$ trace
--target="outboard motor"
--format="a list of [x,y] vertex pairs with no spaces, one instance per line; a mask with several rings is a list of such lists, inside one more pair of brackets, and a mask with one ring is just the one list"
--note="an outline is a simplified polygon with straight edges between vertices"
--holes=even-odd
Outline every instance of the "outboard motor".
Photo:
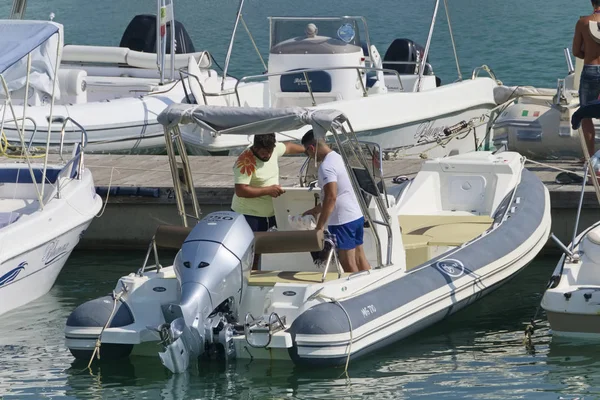
[[[417,73],[416,64],[402,64],[386,63],[386,61],[409,62],[417,63],[421,60],[425,50],[422,46],[409,39],[402,38],[398,38],[391,43],[386,52],[383,59],[383,68],[395,70],[400,74],[413,74]],[[431,73],[426,67],[425,74]]]
[[[125,47],[135,51],[151,53],[156,53],[156,26],[157,22],[156,15],[136,15],[130,22],[123,34],[119,47]],[[194,53],[195,49],[191,39],[185,28],[181,22],[175,20],[175,39],[176,47],[175,54]],[[170,22],[167,22],[166,29],[166,40],[167,46],[166,53],[170,54],[171,33],[170,26]]]
[[232,212],[216,212],[210,214],[197,224],[186,239],[174,262],[175,272],[181,288],[181,296],[179,304],[171,304],[164,307],[165,320],[170,322],[158,328],[166,350],[159,355],[164,365],[174,373],[184,372],[188,367],[191,357],[197,357],[207,352],[220,351],[229,356],[235,355],[232,338],[235,327],[234,322],[238,321],[237,308],[244,294],[253,260],[254,252],[254,234],[242,215]]

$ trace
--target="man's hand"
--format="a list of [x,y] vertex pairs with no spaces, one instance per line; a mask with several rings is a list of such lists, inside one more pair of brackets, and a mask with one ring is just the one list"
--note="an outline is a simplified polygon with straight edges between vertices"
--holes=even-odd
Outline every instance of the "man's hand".
[[266,193],[266,194],[274,198],[278,197],[282,194],[286,192],[285,191],[280,185],[272,185],[264,188]]
[[302,214],[302,216],[311,215],[316,218],[318,214],[322,213],[321,212],[321,205],[319,204],[311,209],[306,211]]

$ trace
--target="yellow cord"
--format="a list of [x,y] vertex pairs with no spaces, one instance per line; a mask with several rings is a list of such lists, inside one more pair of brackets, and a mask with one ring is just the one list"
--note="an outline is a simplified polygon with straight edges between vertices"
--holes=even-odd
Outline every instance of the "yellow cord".
[[[16,159],[20,159],[25,158],[25,155],[21,154],[22,155],[15,155],[7,153],[7,152],[9,148],[9,143],[7,138],[3,130],[1,131],[0,132],[0,156],[8,158]],[[39,154],[41,155],[31,155],[28,157],[33,158],[42,158],[46,155],[42,154]]]

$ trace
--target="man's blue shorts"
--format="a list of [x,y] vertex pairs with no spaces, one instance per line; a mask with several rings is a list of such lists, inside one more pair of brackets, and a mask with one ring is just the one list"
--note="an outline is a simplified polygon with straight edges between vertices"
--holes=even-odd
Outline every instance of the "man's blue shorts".
[[584,65],[581,75],[579,90],[579,98],[580,106],[584,106],[592,102],[599,100],[600,94],[600,65]]
[[328,231],[336,237],[337,250],[351,250],[363,244],[364,228],[364,217],[360,217],[359,219],[340,225],[328,225]]

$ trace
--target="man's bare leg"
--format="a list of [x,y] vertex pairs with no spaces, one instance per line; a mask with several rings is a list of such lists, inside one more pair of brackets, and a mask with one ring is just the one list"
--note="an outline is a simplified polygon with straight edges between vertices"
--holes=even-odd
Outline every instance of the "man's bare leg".
[[343,269],[346,272],[358,272],[358,268],[356,262],[355,248],[350,250],[339,250],[339,259]]
[[587,118],[583,119],[581,125],[589,155],[591,157],[595,154],[595,131],[592,118]]
[[355,248],[355,254],[356,264],[358,268],[358,270],[362,271],[371,269],[371,267],[367,259],[365,254],[363,245],[360,245]]

